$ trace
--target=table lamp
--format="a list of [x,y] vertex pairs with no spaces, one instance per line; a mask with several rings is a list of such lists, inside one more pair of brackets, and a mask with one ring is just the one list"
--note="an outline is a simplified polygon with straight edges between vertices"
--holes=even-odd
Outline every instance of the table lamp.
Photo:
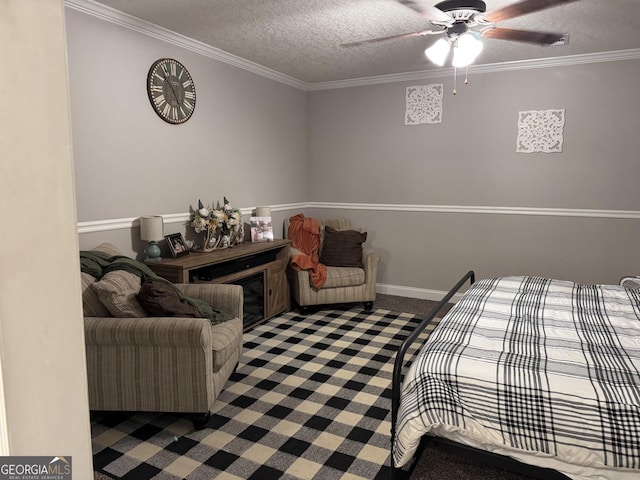
[[255,212],[255,216],[258,217],[270,217],[271,215],[271,208],[269,207],[264,206],[262,207],[256,207]]
[[147,263],[161,261],[161,250],[157,243],[157,242],[163,238],[163,217],[151,215],[140,217],[140,238],[144,241],[148,241],[148,244],[144,251],[146,258],[143,260]]

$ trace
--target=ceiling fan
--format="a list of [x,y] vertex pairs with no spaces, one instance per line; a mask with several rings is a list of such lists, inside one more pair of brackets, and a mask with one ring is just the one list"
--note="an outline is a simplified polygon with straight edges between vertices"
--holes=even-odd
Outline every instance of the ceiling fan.
[[432,27],[426,30],[359,41],[342,44],[342,46],[349,47],[402,38],[431,35],[445,35],[424,52],[435,65],[443,66],[453,46],[453,67],[464,67],[472,63],[482,50],[482,44],[478,37],[490,38],[543,45],[551,45],[566,40],[566,34],[512,29],[496,26],[498,22],[568,3],[574,2],[579,0],[524,0],[486,13],[486,3],[481,0],[444,0],[432,6],[428,0],[396,0],[424,17],[430,22]]

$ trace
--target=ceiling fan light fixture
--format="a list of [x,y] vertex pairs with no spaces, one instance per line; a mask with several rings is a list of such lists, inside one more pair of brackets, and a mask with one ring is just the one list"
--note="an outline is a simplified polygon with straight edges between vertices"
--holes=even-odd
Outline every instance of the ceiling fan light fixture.
[[476,59],[483,49],[483,43],[475,37],[472,33],[468,32],[459,36],[456,41],[453,48],[453,58],[452,65],[457,68],[469,66]]
[[451,47],[449,41],[443,38],[440,38],[431,46],[425,50],[425,54],[430,61],[439,66],[443,66],[449,53]]

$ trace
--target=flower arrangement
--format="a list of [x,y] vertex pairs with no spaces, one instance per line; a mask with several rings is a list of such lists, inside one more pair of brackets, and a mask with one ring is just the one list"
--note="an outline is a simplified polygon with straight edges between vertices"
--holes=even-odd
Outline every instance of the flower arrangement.
[[202,250],[209,251],[221,247],[225,247],[230,246],[235,243],[240,243],[242,239],[240,234],[242,230],[242,215],[239,209],[233,208],[225,196],[224,203],[221,207],[218,201],[215,206],[212,205],[205,207],[199,199],[197,209],[191,208],[191,225],[195,230],[196,233],[205,233],[207,236]]

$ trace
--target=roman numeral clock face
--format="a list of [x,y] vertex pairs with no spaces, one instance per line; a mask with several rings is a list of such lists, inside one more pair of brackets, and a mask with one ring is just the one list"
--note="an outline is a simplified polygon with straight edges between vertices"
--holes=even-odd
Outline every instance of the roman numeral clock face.
[[153,63],[148,73],[147,84],[148,95],[155,112],[165,121],[172,124],[179,124],[187,121],[194,112],[196,99],[195,85],[187,69],[179,62],[173,59],[160,59]]

